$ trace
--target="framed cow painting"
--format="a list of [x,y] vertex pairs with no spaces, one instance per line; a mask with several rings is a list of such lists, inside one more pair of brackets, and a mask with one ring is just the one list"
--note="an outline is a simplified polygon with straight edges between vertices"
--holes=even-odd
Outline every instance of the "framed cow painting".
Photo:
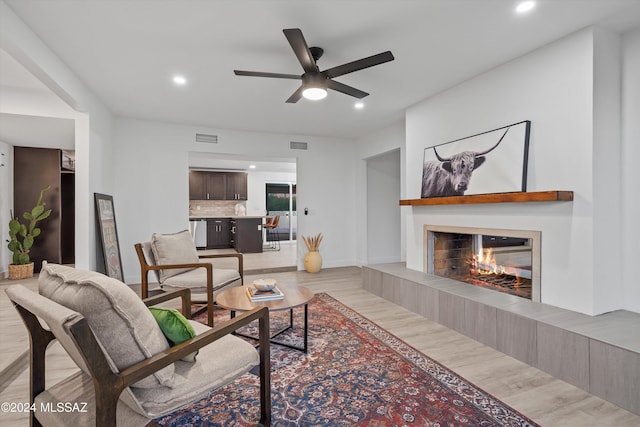
[[424,155],[421,194],[422,198],[455,196],[526,191],[528,151],[531,121],[523,121],[474,135],[425,148]]

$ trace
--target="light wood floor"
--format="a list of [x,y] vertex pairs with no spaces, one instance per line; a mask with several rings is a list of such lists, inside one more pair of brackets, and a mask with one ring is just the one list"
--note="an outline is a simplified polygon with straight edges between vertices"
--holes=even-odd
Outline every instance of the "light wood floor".
[[[292,272],[272,273],[268,275],[284,283],[298,283],[309,287],[315,292],[326,292],[407,342],[532,419],[544,426],[593,426],[640,427],[640,417],[490,348],[460,334],[361,289],[360,269],[355,267],[324,269],[321,273]],[[0,282],[0,326],[4,335],[0,352],[0,369],[6,366],[6,361],[18,353],[27,346],[26,333],[3,291],[8,282]],[[0,402],[13,401],[26,401],[28,372],[22,371],[7,383],[0,383]],[[48,367],[48,382],[54,383],[74,369],[71,361],[59,349],[53,348]],[[20,414],[0,414],[0,426],[27,426],[26,418]],[[247,276],[248,281],[259,276]]]

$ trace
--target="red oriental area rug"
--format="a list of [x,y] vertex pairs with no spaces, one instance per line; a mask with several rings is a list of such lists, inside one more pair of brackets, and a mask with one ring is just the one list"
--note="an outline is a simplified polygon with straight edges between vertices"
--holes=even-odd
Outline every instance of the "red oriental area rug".
[[[328,295],[321,292],[309,304],[309,354],[274,344],[271,348],[272,374],[272,426],[283,426],[536,426],[533,422],[476,386],[410,346],[398,338]],[[233,383],[212,393],[200,401],[155,421],[164,426],[255,426],[259,419],[259,384],[257,376],[246,374]],[[278,337],[281,341],[299,345],[302,341],[302,311],[293,313],[297,328]],[[271,313],[271,324],[274,330],[288,321],[288,311]],[[216,324],[228,318],[228,313],[221,310],[217,313]],[[256,332],[250,327],[244,333]],[[200,321],[207,321],[205,314]]]

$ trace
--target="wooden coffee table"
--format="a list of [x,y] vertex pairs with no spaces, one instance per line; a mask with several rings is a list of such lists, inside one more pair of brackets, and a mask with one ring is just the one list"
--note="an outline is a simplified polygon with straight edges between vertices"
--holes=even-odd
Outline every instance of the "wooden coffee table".
[[[235,311],[248,311],[255,308],[266,307],[271,311],[276,311],[289,310],[289,325],[273,334],[270,338],[272,343],[283,346],[302,351],[308,353],[308,302],[314,297],[314,293],[305,286],[281,284],[276,285],[285,296],[283,299],[263,301],[259,302],[251,302],[247,294],[247,286],[236,287],[225,290],[216,296],[216,304],[231,311],[231,318],[235,317]],[[293,308],[301,306],[304,306],[304,323],[303,346],[299,347],[277,341],[273,341],[273,338],[292,328],[293,330]],[[239,335],[255,339],[254,337],[238,334]]]

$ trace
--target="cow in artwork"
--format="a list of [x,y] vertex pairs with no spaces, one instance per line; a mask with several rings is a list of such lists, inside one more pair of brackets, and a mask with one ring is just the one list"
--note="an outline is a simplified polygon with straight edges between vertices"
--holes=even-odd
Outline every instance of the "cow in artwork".
[[466,151],[455,154],[447,158],[441,157],[434,146],[433,149],[438,161],[425,161],[423,167],[423,174],[421,198],[456,196],[462,196],[469,186],[473,171],[478,168],[484,163],[486,159],[485,155],[495,149],[502,141],[508,131],[508,127],[496,145],[487,150],[480,152]]

